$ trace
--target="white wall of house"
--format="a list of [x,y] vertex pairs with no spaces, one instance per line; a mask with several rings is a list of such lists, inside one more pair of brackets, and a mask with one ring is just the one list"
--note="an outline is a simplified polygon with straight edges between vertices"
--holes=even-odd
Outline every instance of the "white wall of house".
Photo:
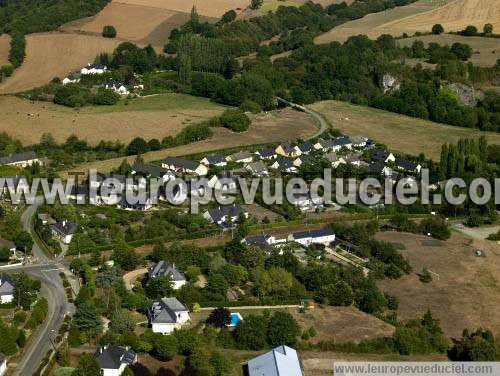
[[124,371],[127,365],[124,362],[120,367],[119,369],[113,369],[101,368],[103,375],[104,376],[120,376]]
[[152,331],[155,333],[160,333],[165,335],[170,334],[177,328],[179,327],[177,324],[173,323],[152,323]]
[[187,283],[186,280],[182,280],[178,281],[172,281],[172,286],[174,290],[178,290],[179,289]]
[[7,369],[7,363],[5,359],[4,359],[2,363],[0,363],[0,376],[4,375]]
[[[0,303],[3,304],[11,303],[13,301],[14,297],[13,295],[4,295],[0,296]],[[1,372],[0,374],[1,376]]]

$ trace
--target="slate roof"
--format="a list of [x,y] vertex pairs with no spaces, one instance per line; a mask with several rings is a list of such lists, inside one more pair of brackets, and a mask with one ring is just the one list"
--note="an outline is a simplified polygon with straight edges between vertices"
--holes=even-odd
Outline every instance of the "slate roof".
[[386,151],[382,151],[378,150],[372,154],[372,160],[375,162],[381,161],[385,161],[389,155],[390,153]]
[[189,170],[194,171],[198,168],[199,164],[199,163],[194,161],[182,158],[174,157],[167,157],[163,162],[167,165],[172,166]]
[[105,80],[105,86],[113,88],[118,89],[122,86],[124,86],[123,84],[116,80],[112,78],[109,78]]
[[59,233],[65,236],[67,235],[71,235],[75,233],[77,229],[77,224],[73,222],[69,221],[62,221],[56,223],[52,225],[52,228]]
[[414,171],[417,169],[418,163],[411,161],[403,159],[396,159],[395,161],[395,165],[398,167],[407,171]]
[[212,208],[208,209],[208,212],[211,218],[216,222],[217,222],[221,221],[224,216],[235,217],[237,217],[240,213],[244,212],[240,205],[235,204],[231,205],[220,206],[216,208]]
[[87,70],[94,69],[99,70],[103,70],[107,69],[107,67],[101,64],[89,64],[85,67]]
[[269,237],[270,239],[270,235],[257,235],[253,236],[247,236],[245,239],[246,244],[258,247],[263,250],[267,251],[271,251],[272,249],[271,245],[268,242]]
[[261,161],[258,161],[250,163],[247,165],[247,169],[251,170],[252,172],[257,174],[262,173],[266,173],[268,170],[266,164]]
[[337,146],[344,146],[352,144],[351,140],[347,137],[341,137],[334,140],[334,145]]
[[107,345],[97,348],[94,354],[94,357],[99,364],[102,369],[114,369],[118,370],[123,363],[128,364],[133,364],[136,358],[136,354],[133,350],[118,346],[112,345]]
[[276,156],[277,154],[275,150],[270,148],[268,149],[263,149],[263,150],[258,152],[259,155],[263,158],[270,158]]
[[0,277],[0,296],[9,295],[13,295],[16,283],[16,281],[10,276],[6,274],[1,274]]
[[330,162],[336,162],[340,160],[340,158],[336,153],[332,152],[332,153],[325,154],[324,157],[326,159]]
[[140,162],[136,162],[133,167],[133,171],[137,173],[150,175],[159,177],[164,175],[171,171],[167,169],[159,166],[141,163]]
[[245,152],[241,151],[243,152],[238,152],[230,155],[229,158],[233,161],[237,161],[246,159],[251,158],[253,158],[252,154],[248,152]]
[[307,141],[303,143],[298,145],[297,148],[303,153],[307,153],[313,150],[314,148],[313,144],[311,142]]
[[371,172],[381,173],[385,166],[382,162],[378,161],[377,162],[373,162],[368,166],[368,170]]
[[118,205],[119,205],[121,209],[122,209],[143,210],[147,205],[148,204],[138,202],[133,204],[128,202],[126,198],[126,196],[122,196],[120,200]]
[[282,345],[271,350],[261,355],[249,360],[246,366],[248,376],[302,376],[303,374],[297,351],[287,346]]
[[185,275],[176,268],[174,264],[162,260],[157,263],[150,268],[149,267],[148,274],[149,278],[153,278],[160,277],[169,276],[172,281],[185,281],[186,279]]
[[292,160],[286,158],[282,158],[277,161],[278,163],[278,168],[283,169],[293,168],[295,167],[293,164]]
[[184,312],[188,311],[188,308],[176,298],[162,298],[154,303],[150,308],[148,314],[151,323],[168,323],[175,324],[177,321],[177,312]]
[[284,152],[288,154],[292,153],[294,151],[294,147],[290,144],[289,143],[285,143],[280,145]]
[[2,157],[0,159],[0,164],[7,164],[20,162],[30,160],[37,159],[37,154],[33,151],[27,151],[29,152],[15,153],[8,155],[10,156]]
[[213,165],[223,163],[227,162],[226,161],[223,155],[210,155],[205,157],[207,160],[209,164]]
[[328,228],[324,228],[322,229],[316,230],[312,230],[297,232],[293,233],[293,238],[296,239],[301,239],[308,238],[310,237],[315,238],[334,235],[334,233],[332,229]]

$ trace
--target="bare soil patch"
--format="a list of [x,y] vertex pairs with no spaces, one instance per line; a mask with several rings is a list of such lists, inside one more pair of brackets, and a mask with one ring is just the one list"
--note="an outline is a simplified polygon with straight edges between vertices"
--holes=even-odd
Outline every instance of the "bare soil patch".
[[[409,260],[413,270],[411,274],[398,280],[387,280],[379,281],[379,286],[382,290],[398,297],[400,301],[398,316],[405,320],[421,316],[428,308],[439,319],[445,334],[451,337],[460,336],[464,328],[474,329],[480,327],[491,329],[496,334],[500,333],[500,317],[497,313],[500,302],[498,291],[500,284],[500,246],[478,240],[472,240],[461,234],[453,233],[451,238],[439,247],[425,246],[423,242],[427,237],[418,235],[393,232],[377,233],[377,239],[392,242],[399,242],[405,244],[406,249],[400,252]],[[427,284],[420,282],[417,275],[425,267],[440,276],[433,275],[433,281]],[[483,257],[475,256],[475,250],[482,250]]]
[[0,66],[9,64],[8,55],[9,57],[10,45],[10,36],[7,34],[3,34],[1,35],[0,36]]
[[99,37],[90,35],[59,33],[49,33],[31,34],[26,36],[27,47],[26,48],[26,57],[22,66],[16,70],[12,76],[0,84],[0,93],[13,93],[27,90],[44,85],[51,81],[55,77],[62,78],[71,71],[78,70],[89,62],[93,62],[96,56],[102,52],[112,52],[120,42],[119,40]]

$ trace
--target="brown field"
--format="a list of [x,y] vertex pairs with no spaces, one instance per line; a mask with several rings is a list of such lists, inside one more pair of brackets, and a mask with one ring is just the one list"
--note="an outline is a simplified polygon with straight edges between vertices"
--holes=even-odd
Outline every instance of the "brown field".
[[[452,0],[420,0],[406,6],[398,7],[381,12],[369,14],[360,19],[347,22],[317,37],[314,41],[319,44],[337,41],[342,42],[354,35],[365,34],[372,38],[376,38],[382,34],[391,34],[397,36],[401,35],[405,32],[409,32],[409,28],[403,23],[397,25],[393,25],[394,22],[419,14],[425,14],[443,6]],[[422,31],[429,31],[435,22],[427,26]]]
[[457,42],[467,44],[475,51],[469,61],[475,65],[489,67],[496,65],[496,60],[500,58],[500,38],[471,37],[449,34],[442,34],[440,35],[429,35],[407,38],[398,40],[398,44],[401,46],[411,46],[415,40],[419,40],[425,43],[426,45],[430,43],[437,43],[443,45],[447,45],[451,46],[452,44]]
[[324,114],[333,126],[349,136],[364,135],[373,139],[377,142],[387,145],[392,150],[415,155],[424,152],[426,156],[435,160],[439,159],[441,147],[443,143],[455,143],[461,138],[476,138],[485,135],[490,143],[500,144],[500,133],[482,132],[478,130],[441,124],[367,107],[353,105],[346,102],[334,101],[324,101],[311,105],[310,107]]
[[220,17],[227,11],[232,9],[237,10],[241,10],[247,7],[251,1],[247,0],[190,0],[186,1],[182,0],[119,0],[120,3],[137,5],[141,6],[159,8],[177,12],[189,13],[194,5],[195,6],[199,14],[208,17]]
[[[252,123],[248,131],[241,133],[235,133],[223,128],[213,128],[213,136],[209,139],[168,149],[147,153],[141,156],[147,162],[159,160],[169,156],[181,156],[243,146],[268,143],[307,137],[314,133],[317,129],[316,124],[307,114],[289,109],[258,115],[252,119]],[[109,171],[120,164],[124,158],[117,158],[103,161],[98,161],[78,166],[70,171],[85,171],[91,168],[97,169],[100,171]],[[131,163],[135,160],[135,156],[126,157]]]
[[[498,313],[500,298],[498,291],[500,284],[500,246],[491,242],[471,239],[455,232],[447,242],[439,242],[438,247],[424,243],[431,238],[419,235],[393,232],[377,233],[377,239],[405,245],[406,249],[401,252],[409,261],[413,269],[413,273],[398,280],[384,280],[379,282],[379,287],[384,291],[396,296],[400,299],[398,314],[401,319],[410,319],[422,315],[428,308],[439,321],[446,335],[454,337],[460,336],[464,328],[474,329],[480,327],[491,329],[497,336],[500,332],[500,317]],[[439,279],[433,275],[433,281],[427,284],[420,282],[417,275],[424,267],[439,275]],[[482,257],[475,256],[474,252],[479,249],[484,253]]]
[[104,52],[112,52],[120,41],[118,40],[87,35],[59,33],[41,33],[39,34],[31,34],[26,37],[27,44],[25,61],[21,67],[17,69],[13,75],[0,84],[0,93],[11,93],[23,91],[47,84],[52,79],[55,77],[61,78],[73,70],[77,70],[87,63],[92,62],[99,53]]
[[[294,6],[298,7],[306,3],[309,0],[264,0],[263,4],[260,8],[255,10],[248,8],[243,11],[239,16],[241,18],[247,19],[260,16],[265,14],[271,11],[275,11],[278,7],[283,6]],[[354,3],[354,0],[314,0],[311,2],[320,4],[324,7],[336,3],[340,3],[344,1],[348,4]]]
[[109,25],[113,25],[116,29],[118,38],[134,41],[138,41],[145,38],[158,26],[164,22],[175,16],[177,12],[168,9],[134,5],[114,1],[110,3],[100,12],[96,16],[89,19],[84,19],[79,22],[66,25],[63,29],[69,31],[80,31],[100,35],[104,26]]
[[10,49],[10,36],[7,34],[4,34],[0,35],[0,66],[9,64],[8,58]]
[[[84,108],[79,111],[45,102],[34,102],[9,96],[0,96],[0,105],[2,116],[0,123],[0,131],[5,131],[10,135],[20,140],[26,145],[37,143],[43,133],[50,132],[57,141],[61,142],[67,139],[70,135],[74,134],[94,145],[102,140],[118,141],[127,142],[139,135],[147,139],[163,137],[176,134],[189,122],[195,123],[209,118],[222,112],[224,107],[213,104],[206,100],[200,99],[194,104],[181,102],[184,97],[172,94],[172,102],[179,102],[176,108],[162,110],[158,109],[162,103],[157,106],[145,106],[142,99],[135,100],[128,106],[105,108]],[[153,104],[152,98],[148,98],[148,102]]]

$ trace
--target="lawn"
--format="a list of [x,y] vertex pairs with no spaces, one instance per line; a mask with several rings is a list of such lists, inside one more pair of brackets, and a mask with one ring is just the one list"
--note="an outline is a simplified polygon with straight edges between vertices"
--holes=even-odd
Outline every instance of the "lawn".
[[427,157],[438,161],[442,144],[447,143],[455,143],[461,138],[477,138],[483,135],[487,137],[489,143],[500,144],[500,133],[484,132],[473,129],[446,125],[363,106],[353,105],[347,102],[333,101],[324,101],[313,104],[309,107],[324,114],[333,127],[350,136],[361,135],[374,139],[378,143],[385,144],[391,149],[399,152],[416,155],[424,152]]

